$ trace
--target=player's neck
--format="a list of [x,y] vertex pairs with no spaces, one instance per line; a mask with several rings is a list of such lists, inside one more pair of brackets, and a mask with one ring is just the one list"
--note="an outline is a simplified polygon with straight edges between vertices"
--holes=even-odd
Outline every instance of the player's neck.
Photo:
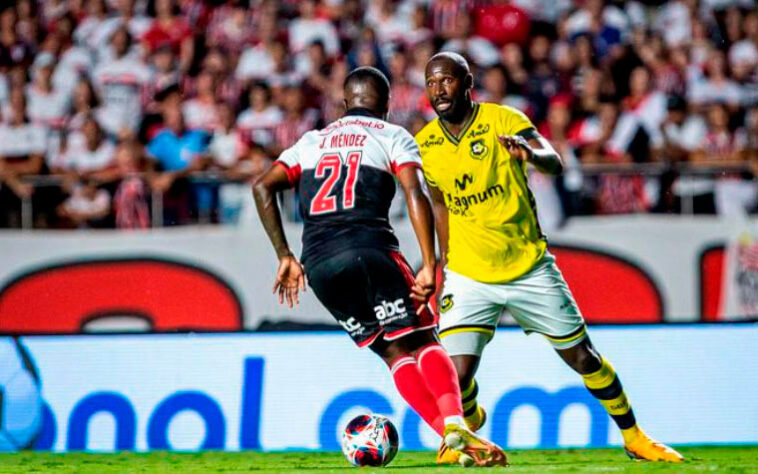
[[473,100],[468,99],[461,111],[448,119],[440,117],[440,119],[447,130],[455,136],[457,137],[466,124],[468,123],[475,109]]

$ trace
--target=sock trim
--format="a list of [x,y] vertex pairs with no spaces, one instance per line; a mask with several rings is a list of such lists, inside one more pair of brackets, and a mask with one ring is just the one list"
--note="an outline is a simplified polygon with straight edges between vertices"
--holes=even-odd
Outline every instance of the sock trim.
[[417,361],[413,357],[409,356],[403,356],[393,361],[391,366],[390,371],[393,376],[399,368],[412,363],[414,363]]
[[423,348],[416,354],[416,359],[420,365],[424,356],[432,351],[441,351],[446,354],[447,354],[443,347],[437,343],[433,343]]

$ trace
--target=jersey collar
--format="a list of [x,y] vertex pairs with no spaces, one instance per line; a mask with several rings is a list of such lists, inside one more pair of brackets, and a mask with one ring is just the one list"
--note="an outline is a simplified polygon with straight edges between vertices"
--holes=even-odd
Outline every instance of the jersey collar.
[[351,108],[346,111],[344,115],[345,117],[350,116],[364,116],[381,120],[381,118],[373,114],[369,109],[365,108]]
[[469,118],[464,125],[461,130],[458,136],[456,136],[449,131],[446,127],[441,119],[438,119],[438,122],[443,133],[447,139],[457,146],[460,142],[476,119],[480,110],[480,106],[477,102],[473,102],[473,111]]

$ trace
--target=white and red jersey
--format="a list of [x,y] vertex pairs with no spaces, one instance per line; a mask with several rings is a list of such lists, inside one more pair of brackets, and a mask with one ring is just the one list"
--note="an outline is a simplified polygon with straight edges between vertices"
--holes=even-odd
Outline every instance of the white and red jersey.
[[109,133],[116,134],[123,129],[133,131],[137,128],[141,118],[141,112],[148,99],[148,92],[152,74],[150,70],[144,63],[132,56],[126,56],[106,63],[94,70],[93,77],[94,83],[103,101],[101,124]]
[[83,136],[79,135],[78,137],[72,137],[65,152],[59,156],[55,164],[58,167],[68,170],[83,173],[98,171],[106,169],[116,164],[115,159],[116,147],[107,140],[103,140],[96,149],[92,150],[87,146]]
[[283,112],[277,107],[272,105],[259,112],[250,108],[242,112],[237,119],[236,123],[236,127],[244,141],[249,144],[256,143],[266,146],[270,144],[273,139],[273,131],[284,119]]
[[308,132],[294,145],[283,152],[275,163],[285,168],[290,182],[298,187],[299,205],[305,224],[303,234],[303,262],[325,258],[347,248],[361,248],[366,247],[398,250],[398,242],[390,226],[389,211],[396,188],[394,177],[402,169],[409,166],[421,168],[420,152],[414,138],[403,128],[359,111],[354,111],[323,129]]
[[66,122],[69,105],[69,101],[66,94],[55,90],[49,92],[45,92],[33,86],[28,87],[26,92],[27,104],[27,114],[29,118],[33,123],[47,127],[52,130],[59,130],[63,128]]
[[183,115],[187,128],[196,129],[200,129],[212,133],[215,128],[219,125],[217,110],[217,104],[214,102],[207,102],[197,98],[186,100],[182,106]]

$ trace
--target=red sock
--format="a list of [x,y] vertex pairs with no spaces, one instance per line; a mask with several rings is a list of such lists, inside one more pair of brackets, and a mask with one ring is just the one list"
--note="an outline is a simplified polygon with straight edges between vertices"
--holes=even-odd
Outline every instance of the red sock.
[[444,427],[443,419],[440,413],[437,402],[433,394],[427,388],[426,384],[415,359],[410,356],[405,356],[397,359],[392,363],[391,371],[395,384],[400,394],[406,401],[432,429],[441,436],[443,435]]
[[430,392],[435,396],[440,413],[444,419],[451,417],[463,417],[463,412],[460,389],[456,370],[450,357],[441,345],[437,343],[433,343],[426,346],[419,351],[416,356],[421,374]]

